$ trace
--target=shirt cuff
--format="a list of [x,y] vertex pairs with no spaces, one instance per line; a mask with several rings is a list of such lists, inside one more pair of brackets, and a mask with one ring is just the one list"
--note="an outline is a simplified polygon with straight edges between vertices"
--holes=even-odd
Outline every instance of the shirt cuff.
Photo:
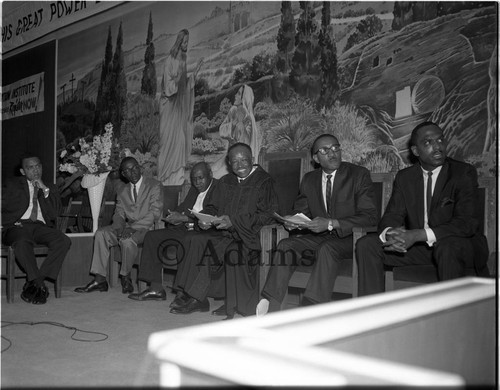
[[425,230],[427,238],[427,242],[428,246],[432,247],[437,240],[435,235],[432,229],[428,228],[423,229]]
[[386,228],[385,228],[379,236],[380,240],[384,243],[387,241],[386,236],[386,232],[392,227],[388,227]]

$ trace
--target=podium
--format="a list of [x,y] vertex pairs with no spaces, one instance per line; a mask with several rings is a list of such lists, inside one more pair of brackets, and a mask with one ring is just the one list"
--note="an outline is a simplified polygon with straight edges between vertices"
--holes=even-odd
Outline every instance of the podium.
[[495,381],[496,357],[496,304],[495,279],[463,278],[454,280],[343,301],[289,310],[260,317],[245,318],[154,333],[149,336],[148,349],[160,363],[160,385],[166,387],[209,385],[286,386],[319,385],[324,386],[371,385],[412,386],[420,385],[447,386],[493,385]]

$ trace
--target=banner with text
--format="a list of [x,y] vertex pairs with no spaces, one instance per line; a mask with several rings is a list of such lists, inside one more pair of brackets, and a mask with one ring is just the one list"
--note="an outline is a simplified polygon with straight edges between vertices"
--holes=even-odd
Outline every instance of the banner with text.
[[11,2],[2,4],[3,15],[2,20],[2,50],[4,54],[15,48],[67,25],[95,14],[115,6],[124,2],[107,1],[26,1],[24,2]]
[[44,72],[19,80],[16,82],[2,88],[2,120],[10,119],[21,116],[44,111]]

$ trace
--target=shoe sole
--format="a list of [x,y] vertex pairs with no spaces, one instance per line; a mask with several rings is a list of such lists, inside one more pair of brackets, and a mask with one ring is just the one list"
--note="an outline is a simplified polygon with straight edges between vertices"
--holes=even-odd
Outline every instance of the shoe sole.
[[165,298],[153,298],[141,299],[133,298],[129,296],[128,298],[132,300],[139,301],[164,301],[166,300],[166,296]]
[[208,312],[211,310],[208,308],[206,309],[197,309],[187,312],[183,312],[175,311],[170,310],[170,313],[175,314],[191,314],[197,312]]
[[21,294],[21,299],[26,302],[28,303],[32,303],[32,297],[31,299],[22,295]]

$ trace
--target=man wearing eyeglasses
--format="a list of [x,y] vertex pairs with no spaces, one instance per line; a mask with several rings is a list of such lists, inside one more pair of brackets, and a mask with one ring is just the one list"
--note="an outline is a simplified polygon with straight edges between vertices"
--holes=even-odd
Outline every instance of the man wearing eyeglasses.
[[117,201],[112,224],[98,229],[95,234],[92,264],[90,272],[96,277],[84,287],[77,287],[74,292],[85,293],[96,291],[108,291],[108,283],[106,279],[110,255],[110,247],[120,245],[122,262],[120,273],[123,294],[133,293],[134,289],[130,276],[131,270],[139,253],[138,245],[143,243],[145,235],[161,216],[163,205],[160,188],[160,183],[155,179],[143,177],[140,166],[134,157],[125,157],[120,164],[120,172],[128,182],[117,194]]
[[288,230],[300,229],[299,234],[280,241],[262,293],[262,298],[257,307],[257,315],[262,315],[279,309],[287,291],[289,281],[298,266],[310,266],[312,270],[301,304],[304,306],[318,303],[329,302],[341,260],[352,257],[352,227],[377,224],[377,212],[375,204],[375,197],[369,172],[366,168],[342,161],[341,148],[337,138],[330,134],[323,134],[316,138],[311,149],[312,159],[321,167],[304,175],[300,187],[300,191],[294,205],[294,213],[303,213],[312,221],[298,224],[287,222],[283,225]]

